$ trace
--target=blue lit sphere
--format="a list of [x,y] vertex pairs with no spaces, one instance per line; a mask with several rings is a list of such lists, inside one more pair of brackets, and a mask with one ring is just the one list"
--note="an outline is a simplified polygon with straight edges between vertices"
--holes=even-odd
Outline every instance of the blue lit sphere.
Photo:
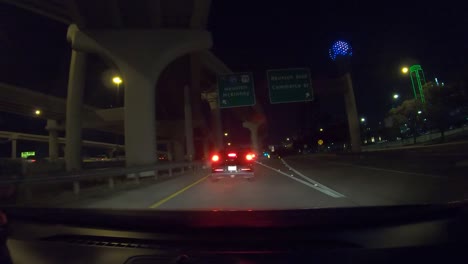
[[329,54],[330,58],[334,61],[336,61],[337,58],[343,56],[343,57],[348,56],[352,56],[352,48],[350,44],[344,41],[335,41],[329,50]]

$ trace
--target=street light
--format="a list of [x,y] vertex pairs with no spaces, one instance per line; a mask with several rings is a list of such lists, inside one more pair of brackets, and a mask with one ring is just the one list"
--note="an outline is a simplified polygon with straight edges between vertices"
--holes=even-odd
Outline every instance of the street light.
[[422,111],[420,109],[417,113],[420,115],[421,113],[422,115]]
[[36,113],[34,114],[38,116],[41,115],[42,112],[40,111],[42,110],[36,109],[34,113]]
[[366,120],[363,116],[360,120],[363,124]]
[[232,144],[229,142],[226,144],[229,146]]
[[394,94],[393,97],[393,99],[398,99],[399,98],[399,94]]
[[322,131],[325,129],[321,128],[319,130],[320,132],[324,132]]
[[116,77],[113,77],[112,81],[114,81],[112,82],[118,85],[120,85],[122,83],[122,79],[118,76],[114,76]]
[[407,74],[409,70],[408,67],[403,67],[401,70],[403,74]]
[[227,131],[226,133],[225,131],[224,136],[226,136],[227,138],[228,134]]
[[289,136],[288,138],[286,138],[287,141],[291,141],[290,140]]
[[116,98],[116,108],[118,104],[119,106],[119,89],[120,85],[123,81],[122,80],[119,76],[115,76],[114,78],[113,76],[112,82],[117,85]]

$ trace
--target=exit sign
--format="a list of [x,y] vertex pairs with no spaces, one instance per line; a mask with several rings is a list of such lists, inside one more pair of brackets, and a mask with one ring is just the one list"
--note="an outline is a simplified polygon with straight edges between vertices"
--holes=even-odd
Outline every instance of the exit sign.
[[231,74],[222,75],[218,76],[218,96],[219,104],[220,108],[229,108],[255,105],[255,99],[253,77],[252,73],[235,73]]
[[311,82],[310,72],[309,69],[303,68],[293,68],[289,69],[267,70],[267,77],[271,104],[298,102],[313,101],[314,97]]

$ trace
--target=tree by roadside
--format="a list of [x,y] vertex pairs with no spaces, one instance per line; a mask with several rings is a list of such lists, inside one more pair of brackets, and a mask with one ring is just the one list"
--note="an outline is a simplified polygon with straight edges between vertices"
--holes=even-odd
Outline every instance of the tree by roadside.
[[417,113],[422,110],[423,106],[420,100],[414,99],[409,99],[411,100],[406,100],[402,102],[402,104],[397,107],[390,110],[389,115],[393,120],[393,125],[399,128],[404,126],[409,128],[409,134],[413,136],[413,142],[416,143],[416,139],[418,135],[417,128],[420,127],[422,121],[420,114]]
[[433,126],[441,132],[441,141],[445,141],[445,131],[456,122],[453,117],[455,112],[463,108],[466,103],[466,98],[460,86],[451,84],[442,86],[429,82],[423,88],[425,97],[424,110],[427,114],[428,118]]
[[441,132],[441,141],[445,141],[445,131],[455,122],[453,116],[456,111],[466,111],[466,95],[459,85],[437,85],[429,81],[423,88],[425,100],[424,104],[418,99],[411,99],[403,101],[399,106],[390,110],[387,118],[392,120],[391,126],[388,126],[387,130],[395,131],[396,127],[408,127],[410,132],[406,135],[412,135],[415,143],[418,135],[418,130],[425,125],[427,119],[431,126]]

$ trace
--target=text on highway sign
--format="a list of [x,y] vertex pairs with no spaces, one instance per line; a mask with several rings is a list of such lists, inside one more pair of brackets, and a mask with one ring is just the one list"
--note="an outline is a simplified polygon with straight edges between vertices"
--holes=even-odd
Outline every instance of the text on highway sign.
[[294,68],[290,69],[267,70],[267,77],[270,97],[270,101],[272,104],[279,103],[285,103],[296,102],[313,101],[314,98],[311,83],[310,70],[305,68]]
[[252,73],[235,73],[231,74],[222,75],[218,76],[218,96],[219,104],[220,108],[228,108],[246,106],[250,106],[255,105],[255,97],[254,90],[253,77]]

